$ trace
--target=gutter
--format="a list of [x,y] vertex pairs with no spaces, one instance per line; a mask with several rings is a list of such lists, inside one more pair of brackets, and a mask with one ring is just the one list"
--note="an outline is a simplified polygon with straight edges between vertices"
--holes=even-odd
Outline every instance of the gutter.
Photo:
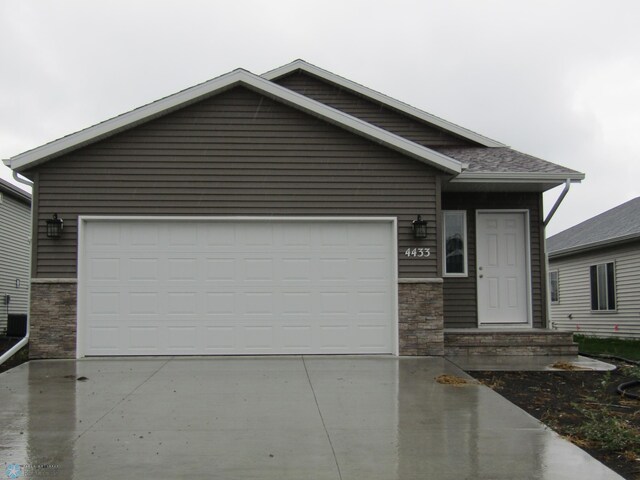
[[20,183],[21,183],[30,187],[33,187],[33,182],[29,181],[29,180],[22,177],[15,171],[12,171],[12,173],[13,179]]

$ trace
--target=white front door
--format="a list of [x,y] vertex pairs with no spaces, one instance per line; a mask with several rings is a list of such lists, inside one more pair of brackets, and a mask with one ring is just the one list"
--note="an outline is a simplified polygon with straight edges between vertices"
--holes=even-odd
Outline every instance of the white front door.
[[526,220],[528,215],[523,212],[477,212],[477,250],[478,318],[479,325],[503,325],[512,324],[525,325],[529,323],[529,276]]

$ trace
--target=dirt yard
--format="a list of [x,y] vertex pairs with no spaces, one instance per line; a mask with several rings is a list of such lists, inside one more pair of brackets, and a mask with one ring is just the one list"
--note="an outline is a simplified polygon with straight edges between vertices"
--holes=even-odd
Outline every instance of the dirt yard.
[[[640,367],[617,362],[608,362],[617,364],[618,368],[612,372],[574,371],[524,372],[470,372],[470,374],[574,443],[627,479],[640,480],[640,401],[623,397],[616,392],[616,388],[620,383],[634,379],[640,379]],[[636,388],[633,393],[640,393]]]

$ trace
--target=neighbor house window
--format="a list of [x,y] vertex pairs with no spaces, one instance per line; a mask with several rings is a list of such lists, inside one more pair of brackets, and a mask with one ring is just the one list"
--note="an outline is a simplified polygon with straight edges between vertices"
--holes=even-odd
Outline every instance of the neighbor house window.
[[444,274],[450,276],[467,276],[467,254],[466,211],[443,211],[444,253]]
[[610,311],[616,309],[615,273],[615,267],[613,262],[591,265],[590,270],[591,298],[591,306],[593,311]]
[[552,303],[559,303],[559,271],[555,271],[550,271],[549,274],[550,294],[550,298]]

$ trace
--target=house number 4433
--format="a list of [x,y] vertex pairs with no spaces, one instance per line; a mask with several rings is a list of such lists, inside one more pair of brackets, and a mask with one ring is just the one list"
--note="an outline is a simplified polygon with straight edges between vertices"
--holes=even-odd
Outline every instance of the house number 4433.
[[409,248],[405,250],[404,255],[407,257],[419,258],[424,257],[429,257],[431,253],[429,248]]

